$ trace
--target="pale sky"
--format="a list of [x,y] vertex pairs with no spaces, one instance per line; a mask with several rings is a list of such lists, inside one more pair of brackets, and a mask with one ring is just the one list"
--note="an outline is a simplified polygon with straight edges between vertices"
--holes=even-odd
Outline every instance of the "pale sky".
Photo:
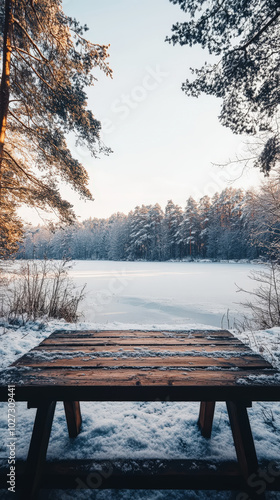
[[[221,102],[213,97],[203,96],[197,99],[188,97],[181,91],[181,83],[190,75],[189,66],[198,67],[206,61],[208,54],[198,47],[190,48],[171,45],[164,41],[166,36],[170,34],[172,24],[187,19],[179,7],[165,0],[64,0],[64,11],[90,27],[85,36],[93,42],[110,45],[110,65],[113,70],[113,79],[107,78],[98,69],[95,74],[98,79],[94,87],[88,90],[88,105],[103,125],[102,140],[115,151],[109,157],[101,155],[99,159],[92,158],[87,151],[80,148],[71,147],[75,157],[83,162],[90,175],[90,185],[95,201],[85,203],[68,188],[63,188],[62,194],[73,203],[76,213],[83,219],[90,217],[107,217],[118,211],[127,213],[137,205],[159,203],[163,208],[169,199],[184,207],[188,197],[192,196],[197,200],[206,194],[211,195],[229,185],[227,181],[240,176],[241,167],[237,165],[223,169],[213,167],[211,163],[224,163],[244,151],[244,140],[219,124],[218,117]],[[258,183],[260,176],[256,170],[250,170],[231,186],[247,188]],[[25,216],[35,223],[30,211],[24,211]]]

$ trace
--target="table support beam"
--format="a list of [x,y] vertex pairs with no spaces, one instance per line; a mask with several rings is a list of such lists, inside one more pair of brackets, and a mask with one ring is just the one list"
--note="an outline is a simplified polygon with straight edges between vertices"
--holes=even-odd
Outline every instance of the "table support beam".
[[256,472],[258,468],[258,464],[256,452],[249,420],[245,404],[227,401],[227,409],[228,413],[233,436],[234,443],[238,460],[242,473],[245,478],[248,478],[251,473]]
[[55,401],[49,401],[42,404],[38,407],[34,424],[27,460],[26,465],[24,485],[21,496],[22,500],[35,500],[37,497],[42,471],[46,456],[50,436],[56,403]]
[[257,474],[258,468],[258,462],[251,428],[245,402],[240,403],[231,401],[227,401],[226,403],[236,452],[239,465],[243,476],[246,480],[248,485],[248,491],[250,491],[250,498],[261,500],[265,499],[265,494],[258,494],[250,488],[250,478]]
[[64,401],[64,407],[67,424],[69,436],[71,438],[75,438],[80,432],[82,420],[79,401]]
[[200,410],[198,424],[201,431],[202,436],[206,438],[210,438],[212,430],[213,422],[215,407],[215,401],[202,401],[200,404]]

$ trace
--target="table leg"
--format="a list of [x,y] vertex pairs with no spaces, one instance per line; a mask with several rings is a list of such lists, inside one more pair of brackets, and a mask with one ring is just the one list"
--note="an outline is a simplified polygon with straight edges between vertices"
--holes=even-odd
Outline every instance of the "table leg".
[[202,436],[206,438],[210,438],[211,436],[213,422],[215,407],[215,401],[210,401],[204,402],[203,400],[200,404],[200,410],[198,424],[200,428]]
[[22,500],[35,500],[37,497],[43,466],[46,456],[48,444],[52,426],[56,403],[56,401],[49,401],[38,406],[31,439],[26,465],[24,485],[21,496]]
[[250,490],[250,475],[252,479],[257,474],[258,468],[258,462],[253,437],[246,407],[246,403],[238,403],[231,401],[227,401],[226,403],[235,447],[238,461],[243,476],[247,481],[248,487],[248,491],[250,491],[250,498],[261,500],[265,499],[265,494]]
[[80,405],[79,401],[64,401],[64,407],[67,424],[69,436],[71,438],[75,438],[79,434],[81,427],[82,419],[80,409]]

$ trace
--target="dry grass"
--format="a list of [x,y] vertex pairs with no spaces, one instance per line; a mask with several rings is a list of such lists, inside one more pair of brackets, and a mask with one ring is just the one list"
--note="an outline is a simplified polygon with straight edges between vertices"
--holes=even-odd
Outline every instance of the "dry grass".
[[8,277],[2,274],[0,285],[0,306],[2,310],[2,316],[6,318],[10,323],[15,322],[19,319],[24,322],[30,320],[35,321],[40,318],[63,318],[69,322],[75,322],[79,319],[78,307],[84,296],[84,288],[78,289],[73,283],[68,276],[68,272],[71,266],[68,260],[54,262],[49,260],[42,261],[29,261],[25,262],[15,271]]
[[266,264],[267,268],[266,270],[254,271],[250,273],[250,278],[256,282],[256,288],[250,292],[239,287],[238,291],[245,292],[250,298],[245,302],[240,303],[250,312],[250,317],[244,317],[244,329],[264,329],[271,328],[274,326],[280,326],[280,267],[278,263],[274,262]]

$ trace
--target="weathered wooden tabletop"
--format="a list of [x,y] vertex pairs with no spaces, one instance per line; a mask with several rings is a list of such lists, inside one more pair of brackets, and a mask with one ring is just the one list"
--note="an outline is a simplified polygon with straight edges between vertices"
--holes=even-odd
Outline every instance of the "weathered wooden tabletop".
[[5,400],[7,396],[3,386],[6,382],[16,384],[16,400],[41,400],[47,397],[54,400],[135,400],[183,400],[187,401],[228,400],[241,400],[280,401],[280,377],[270,364],[226,330],[184,331],[142,331],[124,330],[122,331],[57,331],[35,348],[15,362],[1,383],[1,399]]
[[[259,355],[254,353],[229,332],[224,330],[204,331],[131,331],[57,331],[35,348],[15,362],[3,375],[0,384],[0,400],[7,401],[7,384],[15,385],[15,400],[28,401],[29,407],[37,407],[37,411],[26,464],[18,477],[22,483],[22,499],[36,500],[41,485],[49,487],[75,488],[75,477],[84,483],[84,487],[92,487],[88,482],[89,470],[96,477],[95,464],[73,462],[62,465],[58,463],[51,472],[45,460],[57,400],[63,401],[69,434],[72,438],[79,435],[82,421],[79,401],[150,401],[154,400],[171,401],[201,401],[198,423],[203,437],[210,438],[216,402],[225,400],[237,456],[237,468],[232,468],[232,464],[220,464],[219,468],[201,464],[194,475],[193,465],[172,460],[159,464],[157,460],[141,463],[129,462],[129,466],[111,462],[111,473],[100,487],[123,488],[199,488],[203,485],[215,489],[249,488],[249,498],[263,500],[265,495],[257,493],[249,484],[248,479],[258,473],[259,466],[247,411],[253,400],[266,401],[280,401],[280,374]],[[0,483],[6,479],[7,469],[0,466]],[[279,489],[280,484],[274,480],[270,488]],[[101,471],[104,465],[97,464]],[[19,463],[16,470],[21,470]]]

